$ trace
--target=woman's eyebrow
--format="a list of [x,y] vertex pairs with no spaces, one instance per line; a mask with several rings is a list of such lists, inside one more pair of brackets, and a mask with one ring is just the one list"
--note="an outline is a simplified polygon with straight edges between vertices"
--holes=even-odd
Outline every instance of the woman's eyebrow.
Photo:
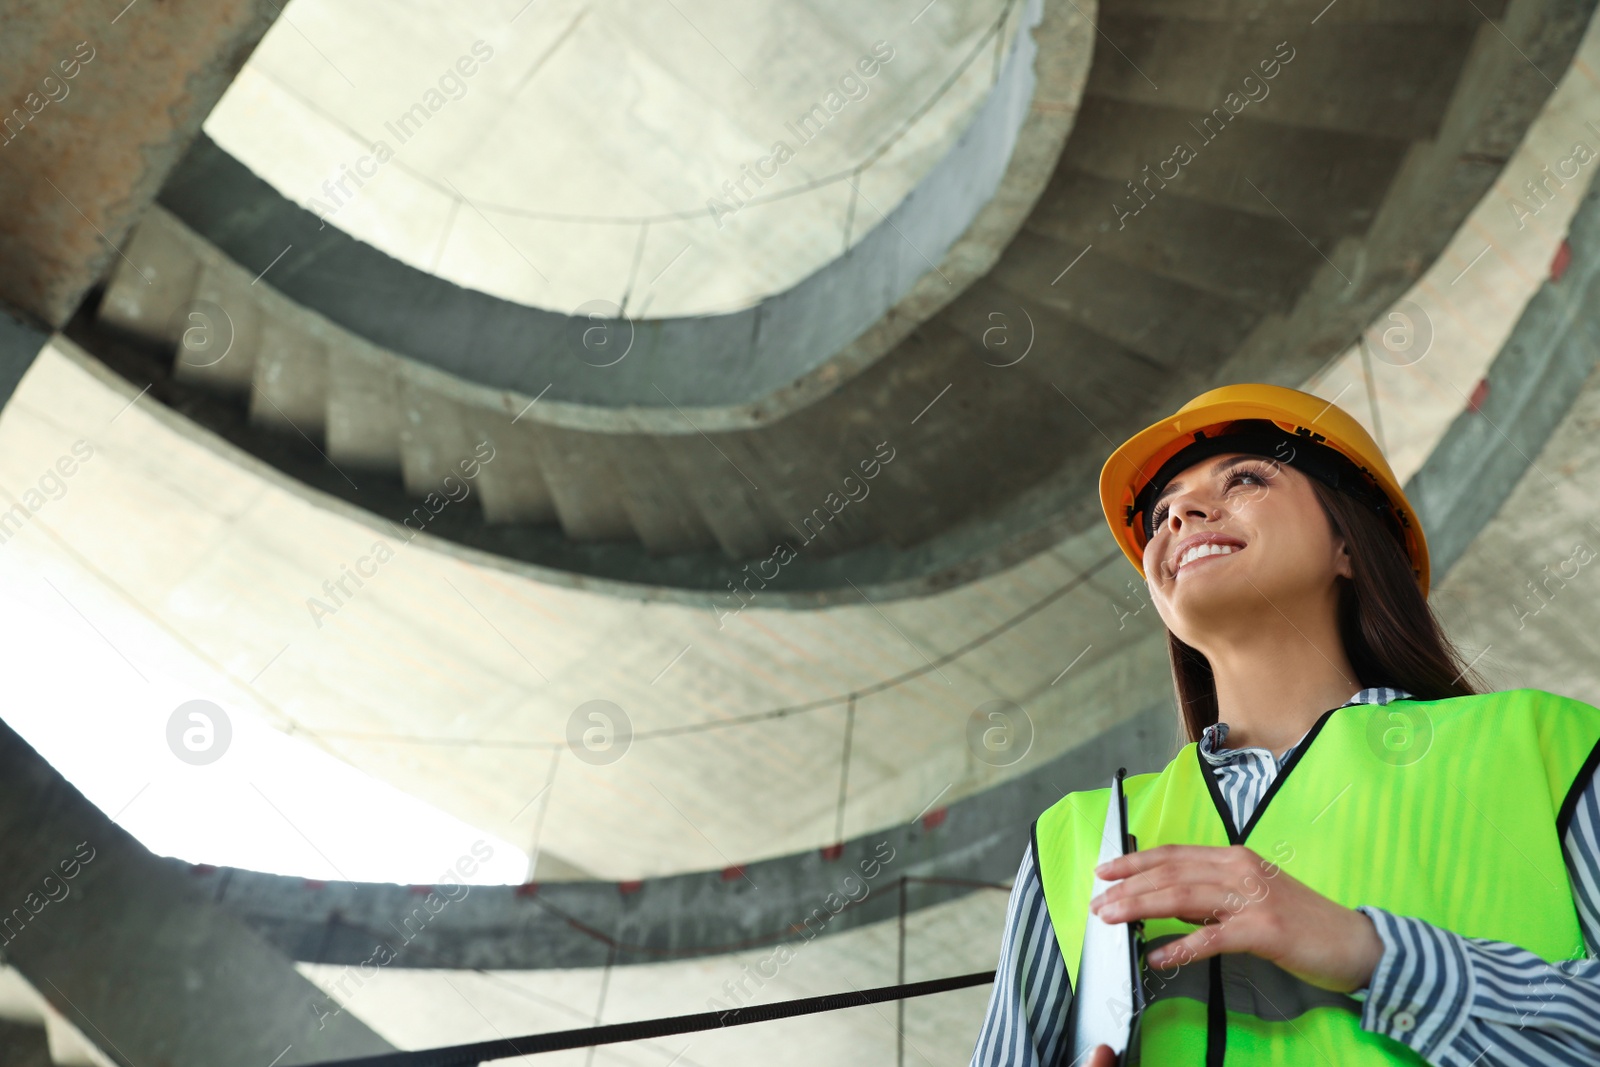
[[[1230,458],[1226,458],[1213,465],[1209,473],[1213,476],[1219,474],[1226,469],[1240,463],[1256,461],[1267,457],[1260,457],[1247,454],[1243,454]],[[1176,479],[1167,483],[1151,503],[1151,510],[1170,494],[1181,489],[1182,485]]]

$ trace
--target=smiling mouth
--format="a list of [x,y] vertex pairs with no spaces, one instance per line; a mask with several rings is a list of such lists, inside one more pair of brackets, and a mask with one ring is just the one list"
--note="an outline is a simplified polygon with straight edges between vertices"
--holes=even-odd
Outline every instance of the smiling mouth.
[[1193,546],[1180,557],[1173,571],[1174,576],[1189,564],[1214,557],[1234,554],[1242,550],[1244,546],[1215,543],[1207,543]]

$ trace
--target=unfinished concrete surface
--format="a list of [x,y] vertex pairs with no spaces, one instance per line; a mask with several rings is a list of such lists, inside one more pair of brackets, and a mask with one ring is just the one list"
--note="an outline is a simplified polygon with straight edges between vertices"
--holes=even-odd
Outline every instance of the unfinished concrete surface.
[[[820,399],[753,428],[719,431],[689,397],[658,393],[652,407],[617,411],[624,430],[647,410],[671,432],[611,432],[562,422],[559,377],[524,390],[488,389],[279,306],[247,277],[255,260],[233,265],[155,238],[129,247],[147,265],[187,263],[168,301],[205,300],[240,321],[237,363],[173,374],[137,360],[114,361],[128,376],[303,480],[399,522],[457,459],[485,440],[503,460],[486,475],[480,508],[451,511],[433,532],[534,567],[509,569],[642,596],[735,588],[786,539],[797,558],[762,571],[763,593],[796,606],[851,602],[860,588],[877,597],[923,594],[1014,563],[1098,522],[1092,492],[1106,438],[1133,430],[1222,374],[1298,384],[1340,352],[1433,261],[1509,156],[1554,84],[1524,56],[1565,68],[1590,8],[1510,5],[1492,23],[1476,12],[1427,6],[1332,8],[1311,31],[1312,5],[1233,25],[1225,12],[1139,6],[1104,11],[1106,32],[1138,43],[1136,56],[1102,43],[1073,133],[1023,230],[987,272],[893,348]],[[130,309],[133,273],[119,272],[102,307],[106,323],[159,335],[165,309]],[[876,502],[848,509],[830,472],[854,471],[880,448],[897,456],[871,487]],[[1257,55],[1266,94],[1254,105],[1218,80],[1238,56]],[[206,216],[236,256],[252,216]],[[1144,77],[1183,86],[1190,111],[1156,100]],[[293,328],[253,347],[248,322],[261,318]],[[384,312],[382,296],[330,284],[325,300],[356,292],[372,315]],[[1152,178],[1186,129],[1199,147]],[[462,355],[490,368],[497,357],[463,337]],[[282,247],[250,244],[264,270]],[[1401,37],[1416,55],[1404,65],[1389,57]],[[298,383],[292,402],[271,393],[275,381]],[[113,346],[84,334],[84,342],[113,360]],[[224,400],[204,402],[206,370]],[[533,372],[501,351],[498,362]]]
[[[953,57],[921,31],[906,48],[940,68],[994,56],[979,102],[967,115],[922,114],[921,85],[884,86],[880,102],[940,131],[939,154],[890,169],[898,185],[860,193],[859,163],[842,172],[861,208],[845,214],[850,241],[837,240],[832,218],[817,215],[799,234],[828,233],[807,256],[791,255],[794,226],[781,218],[745,219],[748,238],[791,265],[784,286],[768,294],[762,287],[724,313],[665,314],[644,308],[696,249],[690,242],[656,254],[644,222],[623,263],[611,262],[584,228],[615,229],[585,215],[555,232],[561,262],[576,258],[605,282],[549,271],[576,288],[533,308],[384,253],[385,245],[361,242],[283,194],[215,144],[199,142],[162,193],[163,203],[254,277],[271,269],[271,286],[358,336],[479,385],[543,394],[536,421],[579,427],[685,433],[685,412],[708,429],[765,422],[814,399],[867,364],[987,270],[1021,225],[1053,168],[1088,74],[1090,29],[1083,8],[1006,0],[972,48]],[[473,271],[498,283],[528,276],[532,262],[498,230],[494,253],[472,255]],[[736,244],[712,244],[702,268],[757,285]],[[152,310],[111,303],[109,319],[148,336]],[[685,180],[682,174],[661,175],[643,161],[628,181],[668,190]],[[755,104],[764,122],[776,124],[791,101],[783,96]],[[605,191],[611,170],[588,176],[591,197]],[[872,120],[876,111],[845,112],[838,119]],[[547,124],[570,129],[570,107]],[[484,223],[495,207],[469,200]],[[866,49],[871,39],[855,28],[848,39]],[[888,131],[885,145],[900,146],[899,132]],[[651,140],[681,135],[662,129]],[[504,257],[517,271],[495,268]]]
[[8,5],[0,55],[0,104],[5,109],[0,142],[0,191],[11,208],[0,225],[0,298],[45,325],[60,326],[102,275],[215,104],[281,8],[268,0],[204,3],[191,0],[141,4],[23,3]]
[[[863,239],[944,161],[1005,77],[1033,78],[1029,43],[1018,35],[1031,5],[1010,0],[933,7],[922,14],[832,0],[780,0],[766,4],[704,3],[676,9],[604,2],[498,3],[458,7],[409,2],[375,25],[364,9],[334,0],[298,0],[288,22],[271,31],[205,123],[208,136],[289,200],[415,269],[504,299],[566,312],[599,298],[637,318],[668,318],[736,310],[789,289]],[[1004,169],[1010,150],[1003,142],[987,161]],[[1088,49],[1075,58],[1077,81],[1087,75]],[[1006,69],[1018,44],[1024,45],[1021,70]]]
[[[430,536],[465,500],[450,501],[416,538],[186,419],[197,394],[141,392],[65,337],[41,355],[0,419],[0,485],[9,495],[1,565],[64,583],[82,607],[84,639],[114,642],[128,667],[179,657],[210,673],[217,697],[529,848],[535,881],[594,878],[648,919],[649,877],[679,874],[729,896],[761,860],[800,854],[821,871],[826,847],[895,832],[927,849],[934,865],[960,861],[967,814],[1056,760],[1127,731],[1133,715],[1169,700],[1160,630],[1081,484],[1037,481],[1031,542],[995,507],[959,529],[980,551],[820,597],[763,590],[748,604],[518,561]],[[1296,296],[1264,317],[1226,363],[1195,363],[1196,388],[1253,367],[1276,346],[1304,347],[1314,390],[1373,422],[1405,478],[1464,454],[1509,483],[1518,467],[1483,464],[1491,420],[1533,459],[1506,503],[1439,586],[1439,604],[1490,678],[1581,695],[1595,683],[1573,552],[1591,467],[1594,379],[1566,415],[1528,403],[1518,362],[1536,350],[1537,319],[1588,276],[1580,229],[1567,275],[1546,288],[1571,211],[1590,178],[1582,166],[1523,216],[1507,206],[1594,114],[1591,35],[1522,147],[1515,148],[1558,72],[1548,57],[1578,43],[1555,29],[1541,37],[1534,8],[1514,3],[1473,29],[1450,93],[1442,94],[1450,48],[1431,51],[1435,81],[1391,83],[1388,89],[1428,87],[1437,136],[1409,143],[1361,241],[1315,240]],[[446,971],[391,969],[353,988],[346,961],[302,968],[390,1042],[413,1046],[702,1009],[771,950],[624,967],[589,966],[510,975],[457,947]],[[584,1054],[619,1063],[817,1062],[965,1062],[984,999],[971,990],[894,1010],[868,1009],[685,1045],[656,1043]],[[912,895],[904,942],[907,979],[992,965],[1004,890],[971,886],[958,900]],[[816,940],[762,1000],[895,980],[899,924],[878,921]],[[983,409],[932,422],[961,393],[939,378],[877,381],[905,425],[932,425],[974,453],[1005,432],[1026,443],[1031,424],[1014,417],[964,429]],[[1142,71],[1194,95],[1209,91],[1175,60],[1171,4],[1141,4],[1101,21]],[[1322,94],[1264,100],[1321,124],[1303,143],[1340,141],[1340,121],[1415,121],[1310,63]],[[1140,251],[1084,235],[1088,256],[1033,282],[1093,313]],[[338,405],[320,387],[269,393],[355,451],[372,438],[335,432],[376,388],[347,369]],[[1466,39],[1463,22],[1441,30],[1436,5],[1366,6],[1343,0],[1317,26],[1389,19],[1416,38]],[[1105,138],[1150,104],[1134,75],[1100,67],[1086,99]],[[1139,344],[1171,343],[1194,318],[1138,332],[1178,306],[1157,296],[1099,322]],[[23,503],[44,471],[77,439],[93,441],[97,456],[46,509]],[[973,713],[1000,699],[1018,707],[1019,751],[999,754],[972,740]],[[1204,259],[1161,265],[1164,190],[1117,234],[1140,234],[1160,270],[1208,281]],[[1396,297],[1418,303],[1440,345],[1423,355],[1393,334]],[[968,326],[989,330],[996,300],[1027,289],[1027,273],[973,286]],[[778,450],[815,490],[837,456],[800,435]],[[282,932],[315,911],[315,889],[267,892]],[[1228,179],[1256,175],[1236,159],[1206,187],[1207,206],[1241,208]],[[1451,522],[1479,522],[1456,476],[1437,495]],[[1083,440],[1066,450],[1083,472],[1107,446],[1084,419]],[[1061,418],[1101,417],[1066,380]],[[617,519],[590,498],[571,510],[594,531]],[[1064,209],[1037,224],[1073,237],[1081,212]],[[65,715],[80,688],[69,676],[51,692]],[[1211,269],[1210,285],[1274,277]],[[1506,557],[1550,562],[1523,576],[1506,568]],[[506,901],[538,909],[540,895],[505,890]],[[1288,203],[1261,187],[1293,219],[1316,203]],[[1241,20],[1256,8],[1234,4],[1210,15]],[[484,500],[497,456],[472,485]],[[1169,352],[1176,381],[1193,353]],[[130,708],[153,699],[130,682]],[[585,448],[563,442],[577,470]],[[226,871],[198,876],[220,889]]]
[[[1076,499],[1084,531],[944,591],[898,587],[892,605],[870,584],[823,611],[797,611],[779,595],[673,600],[650,588],[595,590],[547,571],[517,571],[489,554],[462,551],[329,498],[221,443],[178,415],[143,400],[110,422],[140,392],[62,344],[38,369],[2,421],[19,484],[80,433],[104,444],[113,460],[79,493],[12,543],[19,550],[93,561],[122,597],[232,679],[238,699],[355,764],[540,854],[545,874],[623,878],[701,869],[814,848],[913,816],[947,789],[951,801],[1024,769],[985,766],[966,745],[966,718],[989,699],[1016,700],[1034,718],[1039,760],[1058,755],[1166,692],[1158,630],[1106,544],[1092,500]],[[567,744],[567,724],[587,700],[613,701],[632,721],[627,758],[603,766],[583,762]],[[1384,424],[1388,442],[1421,462],[1447,425],[1431,417],[1407,446],[1403,408]],[[1511,259],[1481,284],[1530,294]],[[360,587],[344,576],[354,567],[372,571],[379,539],[396,550]],[[1559,236],[1528,229],[1533,259],[1547,263]],[[1465,263],[1482,250],[1475,244],[1445,257]],[[122,535],[129,526],[148,531],[138,548]],[[1582,92],[1589,83],[1582,65],[1568,75]],[[1507,330],[1521,304],[1502,307]],[[1063,419],[1079,416],[1057,395]],[[197,500],[188,484],[214,486]]]
[[[1107,691],[1139,707],[1165,698],[1159,633],[1097,525],[1018,565],[939,594],[887,603],[871,598],[813,613],[770,607],[759,595],[750,605],[623,599],[489,569],[492,558],[451,551],[421,533],[412,543],[358,509],[304,492],[303,485],[222,445],[189,422],[143,400],[111,422],[139,391],[87,362],[51,355],[0,421],[21,479],[82,432],[116,456],[89,492],[76,495],[11,546],[54,556],[67,544],[113,579],[123,596],[233,678],[238,698],[279,724],[483,827],[539,850],[544,873],[622,878],[699,869],[819,847],[913,816],[940,795],[954,801],[1024,768],[998,769],[979,762],[964,740],[967,716],[989,699],[1012,699],[1029,710],[1039,737],[1029,758],[1050,759],[1115,723],[1130,707],[1106,703]],[[580,705],[609,699],[632,719],[626,758],[599,766],[575,758],[565,730]],[[1403,404],[1382,421],[1389,446],[1420,463],[1448,426],[1430,414],[1412,428]],[[1480,258],[1470,284],[1531,295],[1539,276],[1519,278],[1518,259]],[[1445,287],[1482,250],[1474,223],[1438,265]],[[382,539],[397,551],[362,587],[342,577]],[[1530,261],[1549,264],[1560,234],[1520,230]],[[149,530],[142,543],[174,546],[163,558],[128,544],[122,529]],[[1587,72],[1570,73],[1574,93],[1593,95]],[[1558,101],[1550,113],[1565,123],[1584,113]],[[1506,332],[1527,296],[1502,304]],[[1504,214],[1501,192],[1479,208]],[[1444,360],[1422,360],[1414,373],[1432,373]],[[63,410],[82,413],[79,426],[59,422]],[[187,484],[217,486],[196,499]]]

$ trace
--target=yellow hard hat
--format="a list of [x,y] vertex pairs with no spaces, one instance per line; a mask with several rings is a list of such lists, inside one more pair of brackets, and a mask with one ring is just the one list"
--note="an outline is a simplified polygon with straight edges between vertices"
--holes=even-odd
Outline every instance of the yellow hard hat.
[[1121,549],[1143,578],[1143,549],[1148,539],[1148,508],[1152,497],[1176,473],[1209,454],[1237,451],[1277,456],[1281,460],[1392,515],[1424,597],[1429,589],[1429,557],[1423,530],[1378,445],[1355,418],[1337,406],[1308,392],[1267,384],[1235,384],[1214,389],[1197,396],[1173,414],[1137,432],[1111,454],[1100,473],[1099,488],[1104,515]]

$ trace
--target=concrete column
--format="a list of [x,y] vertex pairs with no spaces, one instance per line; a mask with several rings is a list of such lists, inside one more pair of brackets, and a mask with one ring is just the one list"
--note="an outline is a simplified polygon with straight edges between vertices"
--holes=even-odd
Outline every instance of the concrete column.
[[10,728],[0,723],[0,952],[51,1004],[118,1063],[143,1067],[278,1067],[392,1051],[390,1045],[298,973],[288,959],[244,925],[211,903],[184,870],[148,851],[82,795]]
[[0,204],[0,299],[45,326],[60,327],[106,268],[221,95],[280,9],[272,0],[139,0],[127,4],[84,0],[14,0],[6,5],[4,34],[0,36]]

